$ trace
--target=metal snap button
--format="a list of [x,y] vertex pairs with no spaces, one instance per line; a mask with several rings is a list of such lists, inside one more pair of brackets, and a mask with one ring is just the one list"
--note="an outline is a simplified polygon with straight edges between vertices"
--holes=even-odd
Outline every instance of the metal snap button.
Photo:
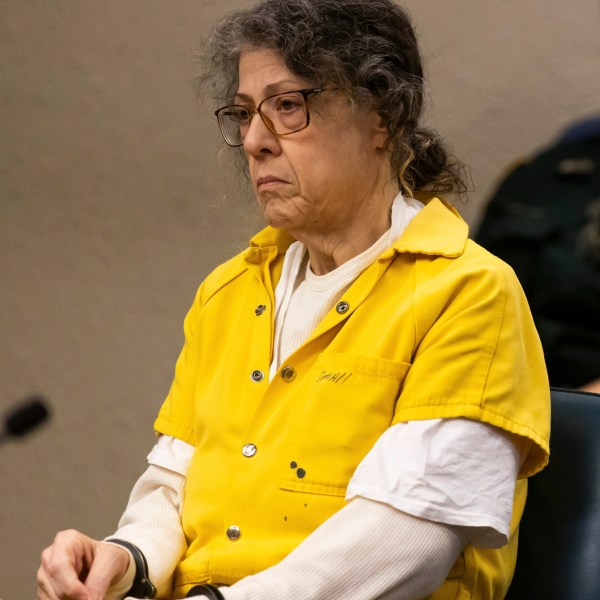
[[259,370],[256,370],[252,371],[251,376],[252,381],[256,382],[260,382],[264,379],[264,374]]
[[349,310],[349,306],[348,302],[344,301],[340,301],[336,306],[336,311],[340,314],[344,314]]
[[289,383],[289,382],[293,381],[296,377],[296,373],[295,369],[291,366],[285,366],[281,371],[281,376],[284,381]]
[[242,454],[246,457],[252,457],[256,454],[257,450],[257,446],[251,443],[248,443],[243,446],[242,450]]
[[265,311],[267,307],[265,305],[261,304],[262,305],[258,305],[255,310],[255,315],[258,316],[262,315]]
[[237,526],[230,526],[227,530],[226,534],[229,540],[233,541],[237,541],[241,536],[241,531],[239,527]]

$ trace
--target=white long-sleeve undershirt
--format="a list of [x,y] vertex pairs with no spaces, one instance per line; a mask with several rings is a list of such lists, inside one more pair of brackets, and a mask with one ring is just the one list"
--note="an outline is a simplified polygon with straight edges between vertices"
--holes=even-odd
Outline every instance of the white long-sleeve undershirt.
[[[157,588],[157,598],[170,598],[173,573],[187,546],[181,523],[181,508],[185,484],[185,473],[151,464],[134,485],[125,511],[119,523],[119,527],[116,533],[109,537],[126,540],[138,547],[145,556],[148,566],[150,579]],[[112,586],[105,600],[120,600],[133,582],[136,570],[129,569],[123,578]]]

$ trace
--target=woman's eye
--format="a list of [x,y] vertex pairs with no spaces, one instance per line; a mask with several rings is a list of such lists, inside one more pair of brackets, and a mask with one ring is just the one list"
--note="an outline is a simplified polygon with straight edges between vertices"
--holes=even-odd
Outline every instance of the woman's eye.
[[245,124],[249,122],[250,120],[250,114],[248,110],[244,109],[241,109],[237,111],[237,121],[241,124]]
[[292,97],[282,97],[284,98],[279,98],[276,107],[278,111],[290,112],[298,109],[302,107],[303,102],[300,98]]

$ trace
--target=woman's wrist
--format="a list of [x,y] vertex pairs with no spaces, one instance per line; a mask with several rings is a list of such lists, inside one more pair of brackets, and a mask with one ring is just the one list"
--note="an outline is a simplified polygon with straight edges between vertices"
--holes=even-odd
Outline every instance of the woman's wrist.
[[[129,566],[125,574],[118,583],[119,588],[127,582],[131,583],[125,595],[137,598],[154,598],[156,594],[156,588],[149,579],[147,562],[144,555],[138,547],[127,541],[115,538],[108,538],[103,542],[114,545],[119,546],[127,551],[130,556]],[[134,573],[133,578],[129,575],[133,571]]]

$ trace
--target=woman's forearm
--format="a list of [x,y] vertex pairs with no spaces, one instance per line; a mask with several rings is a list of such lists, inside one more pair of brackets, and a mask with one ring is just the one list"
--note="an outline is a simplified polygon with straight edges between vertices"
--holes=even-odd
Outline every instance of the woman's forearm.
[[387,505],[358,497],[320,526],[296,549],[278,564],[260,573],[243,579],[231,587],[221,590],[226,600],[323,600],[362,600],[378,598],[392,598],[396,600],[415,600],[426,597],[441,585],[466,543],[467,529],[424,520],[399,511]]

